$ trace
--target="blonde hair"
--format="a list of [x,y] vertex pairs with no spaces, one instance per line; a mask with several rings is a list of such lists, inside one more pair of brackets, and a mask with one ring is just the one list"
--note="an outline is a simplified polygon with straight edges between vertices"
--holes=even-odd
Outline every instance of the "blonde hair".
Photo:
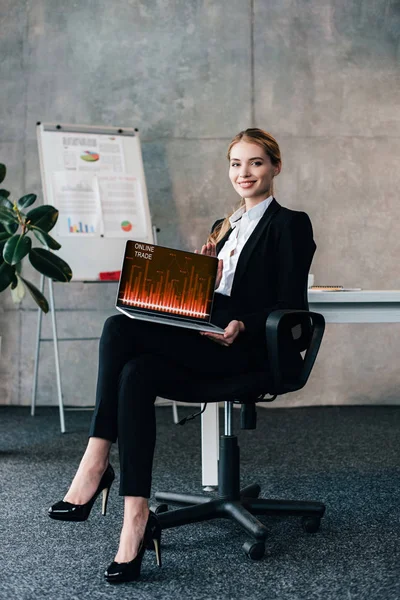
[[[231,152],[234,145],[241,141],[256,144],[260,146],[270,158],[272,165],[277,166],[282,164],[280,148],[277,142],[273,136],[264,130],[257,128],[249,128],[238,133],[232,140],[228,148],[227,157],[229,161]],[[235,208],[214,230],[209,236],[207,241],[216,244],[224,237],[231,226],[229,220],[232,214],[246,203],[243,197]],[[273,183],[272,181],[270,193],[273,194]]]

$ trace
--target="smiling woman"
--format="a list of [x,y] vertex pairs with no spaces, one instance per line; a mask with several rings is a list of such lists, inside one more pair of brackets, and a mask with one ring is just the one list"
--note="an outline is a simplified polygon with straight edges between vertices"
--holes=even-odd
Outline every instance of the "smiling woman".
[[[272,135],[258,128],[250,128],[237,134],[230,143],[227,155],[230,164],[229,177],[235,190],[241,197],[238,208],[245,206],[247,210],[273,195],[273,179],[280,173],[282,165],[281,153],[278,143]],[[222,239],[230,227],[230,215],[217,226],[209,237],[209,242],[216,243]]]
[[248,200],[246,206],[253,206],[267,197],[271,194],[273,183],[273,178],[281,171],[281,160],[270,156],[268,152],[269,148],[265,148],[252,141],[252,137],[243,135],[242,139],[235,143],[231,144],[229,177],[235,189],[243,198]]
[[[201,249],[201,253],[218,257],[219,265],[211,321],[223,329],[224,333],[211,333],[187,329],[132,319],[124,315],[111,316],[105,323],[100,344],[96,406],[90,431],[90,439],[76,475],[65,497],[50,508],[49,517],[59,520],[82,521],[87,520],[97,496],[103,493],[105,513],[109,489],[114,479],[114,472],[109,463],[110,446],[118,440],[120,463],[120,495],[124,496],[124,518],[118,551],[104,574],[110,584],[131,581],[139,578],[143,553],[154,541],[159,566],[161,529],[155,514],[149,513],[148,502],[151,492],[152,464],[156,438],[154,400],[168,386],[168,397],[172,397],[185,381],[205,377],[220,379],[264,368],[268,358],[265,340],[265,325],[268,314],[277,309],[307,309],[307,275],[315,249],[311,224],[307,214],[282,207],[272,196],[273,180],[282,167],[278,143],[267,133],[258,129],[249,129],[236,135],[228,149],[230,179],[235,190],[242,198],[240,208],[228,218],[215,222],[208,242]],[[286,351],[287,362],[295,371],[300,360],[300,349]],[[137,252],[151,254],[151,248],[138,243]]]

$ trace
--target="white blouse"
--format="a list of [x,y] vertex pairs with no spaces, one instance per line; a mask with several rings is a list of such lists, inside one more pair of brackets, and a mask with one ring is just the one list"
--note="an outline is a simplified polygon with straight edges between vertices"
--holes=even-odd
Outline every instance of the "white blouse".
[[247,211],[245,206],[238,209],[230,218],[232,231],[217,257],[223,260],[223,272],[220,284],[216,291],[221,294],[230,296],[235,272],[238,261],[241,251],[263,215],[274,198],[270,195],[268,198]]

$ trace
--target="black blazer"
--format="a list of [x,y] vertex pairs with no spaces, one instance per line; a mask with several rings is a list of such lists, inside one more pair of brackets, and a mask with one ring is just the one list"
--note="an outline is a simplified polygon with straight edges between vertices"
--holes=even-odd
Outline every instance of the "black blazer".
[[[313,237],[312,225],[308,216],[305,212],[294,211],[281,206],[274,198],[243,248],[239,258],[233,282],[229,310],[229,320],[236,319],[244,323],[246,337],[254,344],[265,346],[265,324],[267,317],[273,310],[286,308],[308,310],[307,291],[307,279],[309,270],[316,247]],[[231,233],[231,228],[217,245],[216,249],[218,254]],[[213,230],[223,220],[219,220],[213,226]]]

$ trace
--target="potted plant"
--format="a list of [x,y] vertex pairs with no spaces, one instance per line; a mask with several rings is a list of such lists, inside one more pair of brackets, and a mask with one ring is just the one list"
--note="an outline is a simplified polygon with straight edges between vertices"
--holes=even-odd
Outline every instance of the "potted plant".
[[[26,287],[42,311],[47,313],[49,309],[48,302],[42,293],[30,282],[21,275],[22,262],[27,256],[31,264],[38,272],[56,281],[69,282],[72,277],[72,271],[69,265],[49,250],[59,250],[62,246],[48,233],[56,224],[59,212],[51,205],[42,205],[24,212],[27,208],[32,206],[38,197],[34,194],[28,194],[15,201],[10,198],[10,192],[4,189],[0,189],[0,292],[4,291],[7,287],[11,288],[14,301],[20,302],[24,295]],[[6,165],[0,163],[0,184],[6,178]],[[43,244],[46,248],[32,247],[32,234]]]

